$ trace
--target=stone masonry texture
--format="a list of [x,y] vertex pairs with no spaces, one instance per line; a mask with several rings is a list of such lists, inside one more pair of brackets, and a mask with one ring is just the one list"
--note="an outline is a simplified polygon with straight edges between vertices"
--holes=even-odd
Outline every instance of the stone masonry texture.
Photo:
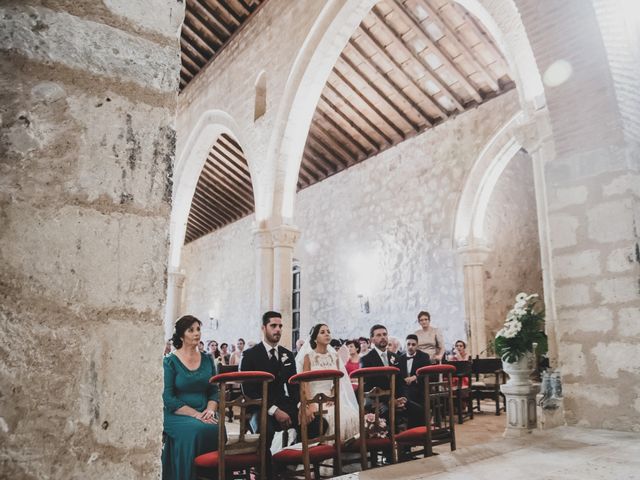
[[[184,2],[172,0],[73,2],[53,1],[2,2],[0,9],[0,112],[2,125],[0,145],[0,477],[20,479],[141,479],[158,477],[161,440],[161,388],[162,313],[164,302],[172,171],[175,152],[175,118],[179,64],[178,28],[182,21]],[[142,6],[155,16],[143,15]]]

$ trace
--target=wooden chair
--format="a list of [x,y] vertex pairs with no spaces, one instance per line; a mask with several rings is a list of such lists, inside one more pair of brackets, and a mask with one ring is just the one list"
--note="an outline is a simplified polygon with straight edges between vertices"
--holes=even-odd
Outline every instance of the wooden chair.
[[[228,422],[232,422],[234,418],[233,408],[229,402],[237,398],[242,394],[241,387],[239,383],[234,383],[230,382],[225,384],[225,388],[224,393],[228,405],[226,415],[228,419]],[[221,374],[229,373],[238,372],[238,365],[226,365],[218,364],[218,373]],[[223,391],[221,389],[221,396]]]
[[433,446],[450,443],[451,452],[456,449],[452,377],[455,372],[455,366],[444,364],[421,367],[416,373],[423,381],[425,397],[424,410],[425,425],[409,429],[396,435],[396,441],[399,448],[406,447],[423,446],[423,450],[413,454],[422,454],[426,457],[433,456]]
[[[379,452],[391,452],[391,463],[397,463],[397,454],[395,441],[396,415],[396,392],[395,377],[401,372],[398,368],[390,366],[386,367],[367,367],[354,370],[349,377],[358,381],[357,395],[359,410],[360,434],[357,440],[345,446],[345,451],[352,452],[360,452],[361,470],[365,470],[369,467],[368,456],[372,467],[377,466],[377,456]],[[382,415],[382,410],[384,405],[388,405],[388,438],[367,438],[365,415],[369,413],[374,413],[374,422],[378,422]],[[390,389],[383,389],[375,387],[366,393],[365,388],[366,379],[387,377]],[[370,406],[371,412],[367,412],[367,402]]]
[[[316,480],[320,478],[320,463],[329,459],[333,459],[334,477],[342,474],[340,431],[340,384],[339,380],[344,374],[338,370],[317,370],[303,372],[293,376],[288,381],[292,384],[301,384],[300,393],[300,411],[305,411],[308,406],[318,405],[315,416],[318,420],[318,428],[319,434],[315,437],[309,439],[309,426],[303,421],[301,425],[301,431],[302,449],[286,448],[272,456],[273,462],[283,468],[289,465],[304,465],[304,478],[307,480],[311,479],[311,465],[314,469],[314,476]],[[333,380],[333,394],[329,396],[320,392],[311,398],[307,398],[305,385],[313,382]],[[332,434],[326,434],[325,427],[324,415],[328,411],[322,407],[329,403],[334,403],[334,429]]]
[[241,384],[251,382],[262,382],[262,398],[252,399],[241,393],[238,397],[230,401],[221,393],[219,403],[219,412],[223,412],[227,406],[238,407],[240,411],[239,420],[240,431],[237,441],[232,443],[226,441],[225,420],[225,414],[219,415],[219,429],[218,450],[197,456],[195,460],[197,477],[211,479],[216,477],[220,480],[233,478],[233,471],[245,471],[248,479],[250,467],[258,467],[261,479],[266,480],[266,435],[261,434],[251,435],[254,440],[248,439],[246,433],[249,429],[250,414],[246,410],[260,408],[260,432],[266,432],[268,383],[275,379],[272,374],[260,371],[244,371],[219,374],[210,379],[209,383],[218,383],[221,392],[225,391],[229,383]]
[[458,418],[458,423],[462,424],[465,418],[473,419],[473,397],[471,388],[472,382],[472,361],[448,361],[445,363],[455,367],[455,372],[452,376],[452,381],[454,402]]
[[[506,374],[502,368],[502,360],[499,358],[482,358],[476,357],[472,363],[472,372],[474,377],[471,386],[473,398],[476,400],[476,408],[480,413],[480,401],[487,398],[495,401],[495,415],[499,416],[502,410],[506,410],[506,400],[499,387],[506,382]],[[500,402],[501,397],[503,402],[503,406],[501,409]],[[479,375],[484,375],[482,381]]]

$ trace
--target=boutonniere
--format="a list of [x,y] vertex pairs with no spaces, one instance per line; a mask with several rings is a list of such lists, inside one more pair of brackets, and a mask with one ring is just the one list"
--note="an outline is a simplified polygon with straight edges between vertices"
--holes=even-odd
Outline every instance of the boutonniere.
[[397,360],[395,356],[391,356],[389,359],[389,363],[395,365],[397,364]]
[[283,353],[281,357],[281,362],[284,363],[288,360],[288,355],[285,353]]

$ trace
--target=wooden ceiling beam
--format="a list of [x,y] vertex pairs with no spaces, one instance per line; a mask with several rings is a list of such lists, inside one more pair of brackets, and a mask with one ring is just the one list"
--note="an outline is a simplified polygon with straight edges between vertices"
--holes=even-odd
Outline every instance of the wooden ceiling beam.
[[368,116],[363,113],[336,88],[329,82],[327,82],[326,87],[339,98],[343,101],[348,108],[349,108],[362,120],[383,139],[384,143],[388,146],[392,145],[394,143],[391,138],[376,125]]
[[181,76],[182,74],[186,74],[189,76],[189,80],[193,79],[197,73],[192,72],[185,64],[181,64]]
[[304,164],[307,169],[313,171],[316,178],[317,176],[317,181],[321,181],[329,176],[329,171],[325,171],[318,163],[315,158],[308,154],[305,149],[303,153],[303,157],[302,164]]
[[[361,99],[364,104],[370,109],[389,127],[403,140],[406,138],[406,134],[386,115],[377,107],[373,103],[368,97],[368,96],[364,94],[338,69],[336,64],[332,72],[351,90]],[[377,90],[365,79],[365,83],[375,91]],[[389,101],[385,99],[385,103],[391,105]]]
[[223,134],[218,138],[218,142],[223,143],[227,149],[227,150],[231,151],[234,155],[240,159],[246,164],[246,159],[242,150],[238,145],[233,142],[231,138],[224,134]]
[[236,27],[240,26],[242,19],[233,8],[228,5],[225,0],[213,0],[216,5],[222,10],[224,11],[226,15],[230,17],[236,25]]
[[[347,55],[343,51],[340,56],[341,60],[346,63],[351,70],[374,91],[380,100],[390,107],[402,121],[417,133],[421,130],[418,125],[409,118],[406,113],[397,105],[381,90],[373,79],[369,79]],[[400,93],[398,88],[393,84],[387,81],[386,82],[393,92]],[[405,134],[403,130],[394,128],[395,131],[404,138]],[[373,66],[374,71],[376,72],[378,76],[384,78],[380,73],[377,67]],[[371,65],[371,63],[368,58],[363,57],[364,61]],[[428,118],[423,116],[425,122],[430,123]]]
[[298,176],[299,180],[298,179],[298,184],[299,186],[302,182],[306,185],[308,185],[312,183],[311,177],[310,179],[307,174],[303,169],[301,165],[301,168],[299,168]]
[[234,189],[218,181],[208,172],[203,170],[200,178],[207,187],[206,193],[220,197],[222,202],[228,205],[232,209],[236,208],[235,205],[242,209],[249,209],[253,210],[254,206],[253,200],[244,195],[242,195]]
[[221,172],[213,168],[203,168],[201,175],[207,178],[207,181],[212,185],[224,191],[228,195],[236,199],[236,201],[252,206],[254,205],[254,200],[252,191],[244,186],[237,183],[228,178]]
[[198,236],[203,236],[211,232],[212,228],[216,228],[219,226],[219,222],[212,223],[202,216],[198,207],[192,204],[192,208],[190,210],[190,214],[188,220],[188,224],[190,224],[194,230],[198,231],[200,235]]
[[182,57],[186,57],[190,59],[193,63],[197,65],[199,69],[203,68],[209,59],[205,56],[195,48],[186,40],[184,36],[181,36],[180,39],[181,51]]
[[237,179],[244,184],[250,189],[252,189],[252,183],[247,171],[242,168],[239,168],[223,150],[216,144],[213,145],[211,153],[219,160],[215,163],[221,167],[225,167],[227,171],[235,172]]
[[[438,26],[452,43],[457,47],[468,61],[471,62],[478,73],[482,74],[490,88],[495,92],[499,92],[500,88],[496,80],[487,70],[486,67],[477,60],[475,55],[465,43],[459,39],[457,34],[444,18],[425,0],[417,0],[420,5],[427,11],[430,20]],[[444,48],[441,49],[444,54]],[[436,40],[436,44],[440,44]]]
[[[349,126],[363,137],[373,148],[375,152],[379,152],[381,149],[381,145],[377,142],[366,132],[350,118],[329,99],[321,93],[321,99],[331,110],[334,113],[341,117]],[[324,114],[328,117],[331,115]],[[320,110],[320,106],[316,107]]]
[[219,29],[220,31],[226,38],[219,37],[222,41],[222,43],[226,42],[233,32],[233,30],[226,24],[221,21],[219,17],[216,13],[206,2],[202,2],[198,0],[193,0],[195,5],[197,5],[201,11],[205,12],[208,20],[210,21],[212,25]]
[[313,144],[312,140],[308,137],[306,142],[305,149],[312,154],[311,157],[321,164],[327,171],[327,176],[331,175],[341,170],[340,165],[333,162],[319,149]]
[[336,159],[345,168],[346,168],[354,164],[356,159],[353,154],[344,148],[336,139],[332,139],[319,125],[314,125],[315,128],[310,128],[308,137],[323,150],[332,157]]
[[227,206],[227,204],[219,202],[218,197],[215,192],[208,189],[204,189],[200,186],[196,188],[194,195],[194,201],[203,211],[207,211],[213,217],[219,220],[226,220],[233,217],[236,213],[236,208]]
[[[429,127],[434,126],[429,116],[412,98],[408,96],[400,86],[370,58],[366,56],[366,54],[358,44],[351,37],[349,44],[359,57],[361,61],[365,62],[374,68],[377,77],[381,79],[389,88],[397,93]],[[421,126],[410,119],[406,113],[387,98],[372,79],[370,79],[372,87],[381,98],[386,99],[387,103],[391,105],[398,114],[407,124],[413,128],[416,133],[422,130]],[[363,72],[358,67],[357,72],[364,78]]]
[[[425,89],[420,86],[415,79],[405,72],[404,68],[393,57],[384,47],[376,37],[366,28],[361,24],[358,31],[365,37],[366,37],[373,46],[377,53],[385,58],[394,65],[395,69],[394,72],[399,74],[415,88],[422,93],[429,102],[432,107],[438,111],[441,118],[447,119],[449,115],[447,111],[438,103],[437,99],[433,96]],[[425,111],[422,115],[426,116]]]
[[192,59],[184,51],[181,55],[181,66],[186,69],[194,76],[200,71],[201,67]]
[[182,27],[182,33],[181,37],[185,38],[185,40],[192,48],[200,53],[204,57],[208,60],[216,53],[216,49],[203,40],[200,36],[189,23],[185,20]]
[[338,123],[332,118],[323,111],[319,106],[316,109],[315,115],[319,118],[315,118],[312,124],[312,129],[314,124],[319,125],[320,118],[327,122],[334,129],[338,132],[347,143],[353,146],[363,154],[368,157],[372,152],[365,147],[351,135]]
[[198,185],[196,191],[200,189],[207,195],[214,197],[220,197],[222,203],[226,205],[233,210],[235,209],[234,205],[238,204],[243,208],[253,208],[253,200],[237,193],[236,193],[235,189],[227,187],[224,183],[216,181],[216,178],[212,176],[209,172],[204,169],[201,173]]
[[[404,23],[408,24],[412,32],[418,34],[423,41],[427,44],[427,48],[433,52],[438,53],[441,61],[465,88],[476,102],[481,103],[482,99],[475,86],[469,80],[464,73],[460,71],[446,53],[435,44],[424,30],[421,25],[413,16],[406,12],[402,3],[398,0],[390,0],[395,6],[392,11],[392,14],[398,15]],[[422,52],[416,52],[419,57]],[[374,7],[374,11],[378,7]]]
[[[371,11],[376,17],[377,21],[377,25],[381,28],[390,36],[395,40],[394,45],[401,49],[408,57],[417,61],[423,68],[427,77],[431,81],[443,92],[447,93],[458,110],[461,112],[465,110],[461,99],[444,81],[440,79],[437,73],[422,56],[407,46],[401,36],[392,28],[388,25],[381,14],[375,8]],[[375,36],[371,33],[371,37]]]
[[217,49],[224,43],[220,37],[212,30],[206,19],[202,18],[200,14],[194,10],[185,10],[185,23],[189,22],[188,27],[195,33],[201,41],[215,50],[212,44],[218,44]]
[[209,175],[219,182],[223,183],[230,189],[239,194],[243,191],[243,196],[251,199],[253,203],[253,193],[252,188],[239,181],[236,173],[225,168],[223,164],[214,162],[216,160],[209,155],[209,161],[206,162],[203,168]]
[[501,68],[507,72],[511,71],[502,53],[491,38],[480,26],[473,15],[456,2],[455,1],[450,4],[466,22],[466,23],[485,46],[490,50],[491,54],[497,63],[499,63]]
[[191,212],[191,209],[190,212],[187,223],[187,229],[195,232],[194,239],[205,235],[210,232],[208,232],[208,226],[203,225],[200,220],[196,219],[196,214]]

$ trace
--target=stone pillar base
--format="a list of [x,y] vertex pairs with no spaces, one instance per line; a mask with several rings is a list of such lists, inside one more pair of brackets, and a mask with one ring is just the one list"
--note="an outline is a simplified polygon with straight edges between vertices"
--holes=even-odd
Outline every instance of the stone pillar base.
[[536,395],[539,390],[539,386],[531,384],[527,385],[512,385],[506,384],[501,386],[501,391],[505,394],[507,409],[507,423],[503,437],[508,438],[519,437],[527,435],[537,426],[536,417]]
[[540,403],[543,397],[543,394],[536,395],[537,417],[537,427],[542,430],[548,430],[560,426],[566,425],[564,414],[564,403],[562,398],[557,399],[555,402],[557,408],[552,409],[540,407]]

